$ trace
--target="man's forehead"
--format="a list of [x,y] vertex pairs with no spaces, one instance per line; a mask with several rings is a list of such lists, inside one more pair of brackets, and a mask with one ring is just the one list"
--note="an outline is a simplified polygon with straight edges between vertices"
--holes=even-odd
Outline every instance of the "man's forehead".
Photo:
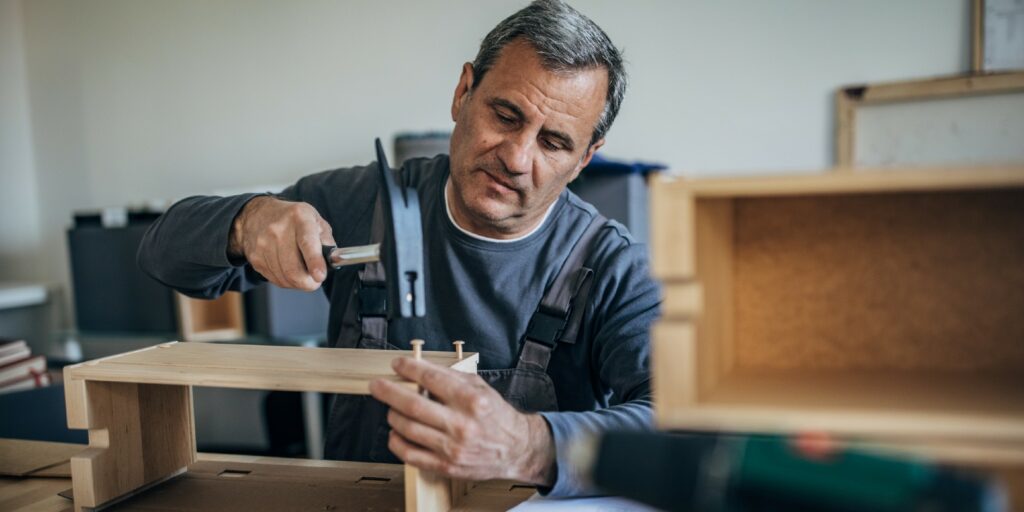
[[493,104],[497,99],[517,105],[529,118],[538,113],[558,123],[585,124],[584,130],[589,134],[599,119],[604,107],[608,81],[607,70],[602,67],[597,67],[572,70],[553,70],[546,66],[530,44],[516,41],[506,46],[492,68],[484,76],[481,84],[487,102]]

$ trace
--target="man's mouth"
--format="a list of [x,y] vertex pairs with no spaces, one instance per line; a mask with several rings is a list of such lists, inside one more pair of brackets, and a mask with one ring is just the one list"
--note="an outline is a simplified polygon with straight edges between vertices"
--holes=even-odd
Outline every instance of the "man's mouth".
[[509,184],[498,178],[486,170],[481,170],[487,177],[490,182],[491,186],[496,189],[500,192],[507,193],[513,193],[518,194],[519,192],[517,188],[513,185]]

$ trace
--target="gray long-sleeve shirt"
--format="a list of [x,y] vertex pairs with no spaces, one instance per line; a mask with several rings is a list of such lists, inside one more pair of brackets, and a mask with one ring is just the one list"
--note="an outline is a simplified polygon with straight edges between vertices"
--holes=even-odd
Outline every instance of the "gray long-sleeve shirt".
[[[406,161],[403,171],[419,192],[424,232],[427,317],[423,319],[395,319],[388,329],[389,343],[408,349],[410,338],[426,339],[426,350],[451,350],[451,340],[466,340],[466,351],[480,352],[480,369],[515,368],[519,345],[546,288],[551,284],[571,248],[597,210],[566,189],[541,227],[524,239],[502,243],[478,239],[461,232],[448,218],[443,193],[449,174],[449,158],[442,156]],[[568,441],[579,433],[628,428],[647,428],[651,424],[650,329],[659,311],[659,289],[649,274],[646,247],[634,241],[622,225],[612,220],[601,230],[585,263],[596,275],[576,344],[560,344],[553,352],[548,372],[554,383],[560,412],[542,412],[553,433],[558,467],[556,481],[548,495],[569,496],[586,492],[567,463]],[[264,281],[246,262],[229,262],[226,252],[232,221],[253,194],[228,197],[190,197],[175,204],[148,230],[139,249],[138,262],[145,272],[167,285],[194,297],[213,298],[228,290],[244,291]],[[374,165],[322,172],[303,178],[277,197],[308,203],[330,224],[339,247],[368,244],[378,181]],[[342,318],[357,282],[357,267],[347,267],[331,273],[323,286],[331,305],[327,339],[333,345],[338,344]]]

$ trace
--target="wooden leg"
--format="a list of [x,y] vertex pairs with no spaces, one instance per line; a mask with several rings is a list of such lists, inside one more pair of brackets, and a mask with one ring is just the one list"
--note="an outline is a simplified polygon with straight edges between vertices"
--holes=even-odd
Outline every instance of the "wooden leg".
[[404,468],[405,474],[405,494],[406,512],[447,512],[453,507],[451,480],[433,472],[419,469],[407,464]]
[[191,388],[184,386],[86,381],[72,379],[64,381],[69,428],[89,429],[89,448],[71,459],[71,466],[76,512],[82,511],[83,507],[94,508],[129,495],[143,487],[163,480],[184,471],[195,459]]

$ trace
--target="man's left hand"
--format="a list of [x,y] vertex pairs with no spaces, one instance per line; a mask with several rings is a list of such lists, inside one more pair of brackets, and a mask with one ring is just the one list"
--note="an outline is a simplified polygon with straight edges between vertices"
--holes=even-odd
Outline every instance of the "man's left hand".
[[454,478],[474,480],[507,479],[539,485],[550,485],[554,482],[555,462],[552,435],[546,421],[540,415],[521,413],[508,403],[478,375],[461,372],[403,356],[393,361],[392,366],[398,375],[417,384],[429,392],[433,399],[422,396],[409,386],[385,380],[371,381],[370,388],[372,396],[389,406],[388,422],[392,429],[387,447],[401,460],[416,467],[438,472]]

